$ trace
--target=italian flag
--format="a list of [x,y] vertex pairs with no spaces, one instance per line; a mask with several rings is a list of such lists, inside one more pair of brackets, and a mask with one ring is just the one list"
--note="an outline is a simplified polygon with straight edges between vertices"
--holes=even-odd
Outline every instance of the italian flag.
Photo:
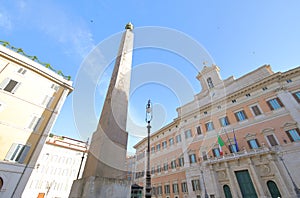
[[220,155],[223,155],[222,146],[226,145],[225,144],[221,137],[218,135],[218,141],[220,153]]

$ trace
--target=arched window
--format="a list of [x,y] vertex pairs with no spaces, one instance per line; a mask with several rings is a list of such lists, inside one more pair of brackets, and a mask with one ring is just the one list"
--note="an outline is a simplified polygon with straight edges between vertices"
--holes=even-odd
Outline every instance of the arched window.
[[209,88],[213,88],[214,86],[211,78],[210,76],[207,80],[207,81]]
[[0,176],[0,191],[2,189],[3,185],[3,180]]
[[232,198],[232,193],[231,195],[230,187],[228,185],[224,185],[223,188],[224,193],[226,198]]
[[276,198],[281,197],[281,195],[277,186],[276,183],[270,180],[267,182],[267,185],[272,198]]

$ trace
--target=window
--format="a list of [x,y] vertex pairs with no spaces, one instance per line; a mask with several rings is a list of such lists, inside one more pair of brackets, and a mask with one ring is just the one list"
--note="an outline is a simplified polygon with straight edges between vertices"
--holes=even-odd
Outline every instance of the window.
[[171,161],[171,167],[172,169],[176,168],[176,160],[172,160],[174,161]]
[[177,183],[173,183],[175,184],[172,184],[173,193],[178,193],[179,192],[178,188],[178,184]]
[[228,185],[224,185],[223,187],[224,195],[225,193],[225,198],[232,198],[232,196],[230,188]]
[[247,92],[246,97],[250,97],[251,95],[252,94],[248,93]]
[[287,79],[286,81],[287,83],[291,83],[292,81],[292,79]]
[[187,183],[186,182],[182,182],[181,185],[181,189],[183,193],[189,192],[188,191]]
[[51,89],[52,89],[56,91],[58,91],[59,87],[59,85],[53,84],[51,85]]
[[271,146],[274,146],[278,145],[278,144],[273,134],[265,136],[267,137],[268,141],[269,142]]
[[159,165],[157,165],[157,173],[160,173],[161,171],[161,166]]
[[198,135],[201,135],[202,134],[201,127],[199,126],[197,126],[196,129]]
[[234,100],[233,98],[232,103],[236,103],[237,102],[235,98]]
[[176,143],[178,143],[182,141],[181,139],[181,135],[180,134],[176,136]]
[[298,127],[297,129],[293,129],[286,131],[287,134],[291,142],[293,142],[300,141],[300,135]]
[[158,186],[157,189],[157,194],[160,195],[162,194],[162,186]]
[[209,122],[205,124],[206,127],[206,131],[210,131],[215,129],[214,128],[213,122]]
[[154,165],[151,169],[151,174],[155,174],[155,168]]
[[170,146],[174,144],[174,138],[170,138],[169,140],[169,144]]
[[219,148],[215,148],[214,147],[213,152],[214,157],[220,157],[220,152]]
[[171,185],[168,184],[164,185],[164,190],[165,194],[169,194],[170,192],[170,186]]
[[161,145],[159,144],[156,145],[156,150],[159,151],[160,151],[160,149]]
[[166,163],[168,162],[164,163],[164,168],[163,166],[164,171],[167,171],[168,169],[168,163]]
[[264,91],[268,89],[267,87],[263,87],[262,90]]
[[40,125],[41,125],[42,120],[43,119],[36,116],[33,116],[31,121],[30,122],[28,126],[28,129],[30,129],[34,131],[37,131]]
[[199,179],[194,179],[196,180],[192,180],[192,185],[193,191],[196,191],[200,190],[200,183]]
[[55,98],[47,95],[46,95],[42,102],[42,105],[46,106],[48,109],[50,107],[54,99]]
[[187,130],[186,132],[185,130],[185,138],[187,139],[191,137],[192,137],[192,135],[191,130]]
[[283,105],[280,100],[279,98],[273,98],[275,99],[268,100],[267,103],[271,110],[281,109],[279,108],[283,107]]
[[189,159],[191,164],[194,163],[198,162],[197,161],[196,156],[196,154],[191,154],[190,156],[189,154]]
[[182,157],[178,158],[178,163],[180,167],[183,167],[184,165],[184,159],[185,158]]
[[26,157],[29,150],[30,150],[30,146],[26,145],[19,144],[15,143],[13,143],[5,158],[5,160],[12,161],[20,163],[23,163]]
[[151,153],[155,153],[155,147],[153,147],[155,146],[151,147]]
[[251,149],[255,149],[260,147],[259,146],[257,139],[252,139],[248,141],[248,144]]
[[208,159],[207,156],[207,155],[206,151],[202,151],[202,158],[204,161]]
[[300,91],[293,93],[293,95],[297,102],[300,103]]
[[251,106],[251,109],[252,111],[255,116],[261,115],[261,112],[258,106],[256,104],[255,106]]
[[27,70],[21,67],[21,68],[18,69],[20,70],[16,71],[20,74],[24,75],[27,71]]
[[222,127],[227,126],[230,124],[228,120],[227,116],[220,118],[219,120]]
[[207,80],[208,86],[209,88],[213,88],[214,86],[211,78],[210,76]]
[[229,145],[229,148],[231,153],[234,153],[238,152],[237,149],[236,144],[233,144]]
[[162,147],[163,149],[167,148],[167,141],[163,141],[165,142],[162,142]]
[[11,93],[14,94],[19,86],[20,86],[21,83],[11,79],[7,78],[5,79],[4,79],[0,85],[0,89],[4,89],[3,90]]
[[239,111],[235,113],[235,118],[236,116],[237,121],[242,121],[247,119],[247,117],[244,111],[245,110],[240,110],[242,111]]

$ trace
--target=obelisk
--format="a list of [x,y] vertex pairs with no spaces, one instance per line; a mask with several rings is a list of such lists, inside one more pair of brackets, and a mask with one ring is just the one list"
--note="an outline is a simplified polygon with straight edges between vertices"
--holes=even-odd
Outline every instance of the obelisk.
[[76,180],[73,183],[69,198],[70,197],[75,198],[79,197],[84,198],[96,198],[115,197],[126,198],[130,196],[130,183],[124,179],[126,173],[125,166],[128,134],[126,130],[127,115],[130,83],[132,60],[133,40],[134,36],[133,31],[133,25],[129,22],[125,28],[120,45],[107,93],[97,128],[92,137],[87,159],[84,169],[82,179]]

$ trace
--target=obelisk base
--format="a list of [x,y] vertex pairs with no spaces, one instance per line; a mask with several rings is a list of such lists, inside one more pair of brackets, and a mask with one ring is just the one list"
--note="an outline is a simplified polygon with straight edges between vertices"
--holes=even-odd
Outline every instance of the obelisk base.
[[131,186],[130,181],[120,179],[116,179],[99,177],[90,176],[90,177],[79,179],[74,181],[72,187],[69,197],[70,198],[130,198],[131,188]]

